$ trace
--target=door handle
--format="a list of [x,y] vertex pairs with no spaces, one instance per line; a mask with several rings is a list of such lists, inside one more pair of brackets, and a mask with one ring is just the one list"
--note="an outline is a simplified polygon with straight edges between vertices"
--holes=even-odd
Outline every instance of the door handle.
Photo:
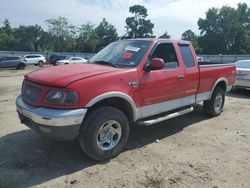
[[177,75],[177,79],[180,80],[184,80],[184,75]]

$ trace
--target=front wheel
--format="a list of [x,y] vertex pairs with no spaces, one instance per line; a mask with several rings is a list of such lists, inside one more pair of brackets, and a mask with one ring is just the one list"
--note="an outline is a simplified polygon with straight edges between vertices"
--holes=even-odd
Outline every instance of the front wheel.
[[223,110],[225,99],[225,92],[222,88],[218,87],[217,86],[214,90],[214,91],[210,100],[204,101],[203,106],[204,111],[206,115],[212,116],[216,116],[220,114]]
[[16,67],[17,70],[21,69],[25,69],[25,65],[23,64],[18,64]]
[[101,107],[91,112],[84,121],[81,128],[79,136],[79,142],[82,149],[89,157],[97,161],[107,160],[112,158],[118,155],[122,151],[126,144],[128,138],[129,132],[129,122],[126,116],[123,112],[118,109],[112,107],[104,106],[106,107]]

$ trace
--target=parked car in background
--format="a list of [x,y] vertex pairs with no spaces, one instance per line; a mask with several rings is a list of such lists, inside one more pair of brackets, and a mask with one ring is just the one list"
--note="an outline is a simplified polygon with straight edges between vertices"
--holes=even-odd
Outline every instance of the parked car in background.
[[25,55],[23,58],[27,65],[37,65],[42,66],[45,62],[46,64],[46,59],[43,55],[37,54],[27,54],[29,55]]
[[57,61],[56,64],[57,65],[73,64],[81,64],[87,62],[87,60],[81,57],[69,57],[69,58],[62,60]]
[[210,62],[210,60],[206,58],[199,56],[197,56],[197,59],[200,64],[200,62],[205,63]]
[[49,63],[55,65],[57,61],[61,60],[66,59],[66,56],[53,54],[53,56],[52,54],[49,58]]
[[250,88],[250,60],[240,60],[235,63],[236,65],[236,77],[235,88]]
[[25,69],[26,66],[26,62],[24,61],[23,60],[21,57],[17,56],[3,56],[5,57],[0,57],[0,68],[12,68],[21,69]]
[[205,60],[203,57],[199,56],[197,56],[198,63],[199,62],[204,62]]

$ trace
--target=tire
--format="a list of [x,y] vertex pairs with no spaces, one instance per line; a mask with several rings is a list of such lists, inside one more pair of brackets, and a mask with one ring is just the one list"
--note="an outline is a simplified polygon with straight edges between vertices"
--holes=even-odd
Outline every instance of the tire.
[[23,64],[18,64],[16,67],[17,70],[23,69],[21,70],[25,69],[25,65]]
[[21,69],[24,70],[26,66],[24,64],[23,66],[22,64]]
[[41,67],[43,66],[44,62],[40,60],[39,62],[38,60],[38,66]]
[[[79,139],[79,143],[83,151],[91,158],[96,161],[102,161],[110,159],[118,155],[122,151],[126,144],[129,134],[129,122],[126,116],[123,112],[118,109],[111,107],[105,106],[96,109],[90,113],[84,121],[80,130]],[[102,140],[101,136],[106,137]],[[112,145],[109,139],[112,139]],[[108,141],[102,141],[106,139]],[[114,132],[113,130],[118,131]],[[120,134],[117,133],[120,131]],[[113,127],[110,129],[108,128]]]
[[218,87],[216,87],[213,92],[212,96],[210,100],[204,101],[203,106],[204,113],[209,116],[213,116],[212,117],[220,115],[223,110],[225,99],[225,92],[222,88]]

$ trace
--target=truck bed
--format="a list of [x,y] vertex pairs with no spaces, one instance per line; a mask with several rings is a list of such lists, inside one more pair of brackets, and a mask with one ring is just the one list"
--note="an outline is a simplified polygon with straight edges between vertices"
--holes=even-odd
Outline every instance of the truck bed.
[[200,78],[200,82],[198,90],[198,95],[201,94],[208,94],[210,95],[213,90],[213,88],[216,84],[216,80],[225,80],[227,84],[227,91],[231,90],[232,87],[235,81],[235,65],[233,64],[224,64],[212,62],[199,62]]

